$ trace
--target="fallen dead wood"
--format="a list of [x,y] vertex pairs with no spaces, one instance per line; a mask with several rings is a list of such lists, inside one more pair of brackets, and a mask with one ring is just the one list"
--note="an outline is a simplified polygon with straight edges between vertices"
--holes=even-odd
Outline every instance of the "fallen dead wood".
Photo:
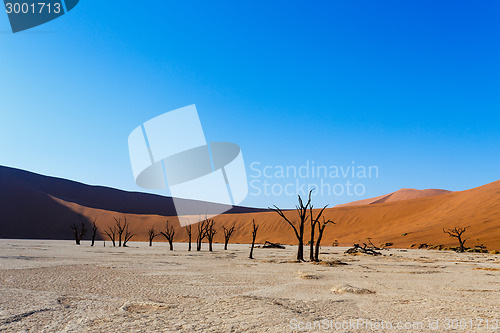
[[262,248],[272,248],[285,249],[285,246],[284,246],[279,243],[274,243],[267,241],[266,240]]
[[377,251],[374,249],[370,247],[365,243],[364,243],[362,248],[359,244],[353,244],[353,247],[348,249],[348,250],[344,252],[347,254],[353,254],[360,253],[364,254],[377,256],[378,255],[382,255],[382,253]]

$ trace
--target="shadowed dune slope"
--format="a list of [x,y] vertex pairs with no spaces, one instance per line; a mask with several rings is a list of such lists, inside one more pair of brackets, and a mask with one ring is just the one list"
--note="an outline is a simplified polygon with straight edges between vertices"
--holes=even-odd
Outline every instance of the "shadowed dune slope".
[[[84,223],[89,231],[93,217],[86,214],[81,215],[66,206],[70,203],[87,208],[91,211],[112,211],[114,217],[123,214],[136,214],[141,217],[150,214],[160,216],[168,216],[175,215],[175,208],[171,197],[135,192],[129,192],[102,186],[93,186],[54,177],[45,176],[22,170],[0,166],[0,238],[53,239],[69,239],[73,238],[70,226],[74,221],[78,224]],[[265,209],[243,207],[235,206],[228,213],[240,213],[266,211]],[[204,203],[208,211],[217,204]],[[195,201],[185,200],[190,204]]]
[[31,187],[27,184],[17,179],[7,176],[0,172],[0,238],[46,239],[67,239],[72,237],[70,224],[76,221],[79,225],[83,222],[89,230],[90,225],[87,219],[70,208],[63,205],[49,195]]
[[[87,207],[113,211],[122,213],[133,214],[153,214],[165,216],[169,216],[177,214],[171,197],[138,192],[130,192],[102,186],[94,186],[59,178],[46,176],[26,171],[8,167],[0,166],[0,192],[5,192],[3,182],[14,181],[22,185],[27,189],[47,194],[53,197],[78,204]],[[241,213],[267,211],[263,209],[235,206],[228,213]],[[218,204],[206,203],[208,211],[212,207],[217,208]],[[184,200],[186,206],[196,201],[181,199]]]

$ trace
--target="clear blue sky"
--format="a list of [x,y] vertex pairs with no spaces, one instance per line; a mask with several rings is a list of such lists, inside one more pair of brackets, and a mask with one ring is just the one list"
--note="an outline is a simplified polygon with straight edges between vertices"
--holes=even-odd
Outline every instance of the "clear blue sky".
[[[380,177],[362,181],[367,190],[362,197],[324,195],[316,197],[316,205],[335,204],[387,193],[405,187],[462,190],[499,180],[500,144],[500,2],[496,1],[244,1],[123,1],[81,0],[79,5],[63,17],[29,31],[11,34],[6,13],[0,12],[0,164],[79,181],[131,190],[140,190],[133,181],[128,154],[127,137],[136,126],[164,112],[187,105],[196,104],[208,141],[233,141],[241,146],[249,174],[252,161],[267,165],[301,166],[309,160],[324,166],[377,165]],[[271,197],[250,195],[242,204],[265,207],[274,204],[291,208],[296,198],[287,196]],[[270,179],[276,183],[286,183],[291,179]]]

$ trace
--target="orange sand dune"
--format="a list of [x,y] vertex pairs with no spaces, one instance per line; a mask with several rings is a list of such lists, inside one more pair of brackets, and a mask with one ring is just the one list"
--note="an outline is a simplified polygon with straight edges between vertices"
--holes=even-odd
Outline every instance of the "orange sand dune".
[[392,202],[405,200],[422,198],[427,197],[450,193],[450,191],[439,189],[428,189],[424,190],[410,189],[404,188],[394,192],[388,194],[372,198],[356,201],[344,204],[338,205],[335,207],[340,207],[355,206],[373,204],[388,202]]
[[[400,201],[387,201],[376,204],[336,207],[325,210],[325,216],[335,221],[335,225],[327,227],[322,243],[330,245],[335,239],[342,245],[350,245],[355,242],[366,242],[366,238],[371,238],[374,244],[392,242],[397,247],[408,247],[412,244],[428,243],[433,244],[455,245],[455,240],[443,233],[442,228],[450,228],[456,226],[471,226],[466,235],[471,238],[466,245],[484,244],[490,249],[500,250],[500,181],[469,190]],[[259,212],[255,213],[221,215],[215,218],[218,231],[215,239],[218,243],[223,241],[222,227],[236,223],[236,230],[231,241],[237,243],[249,243],[251,239],[251,222],[254,218],[259,226],[257,241],[262,242],[266,240],[288,244],[297,244],[291,228],[273,212]],[[163,228],[166,220],[165,216],[124,214],[84,207],[73,203],[69,203],[56,199],[65,206],[92,219],[97,217],[101,229],[113,224],[113,217],[126,216],[136,235],[134,240],[147,240],[147,228],[154,226],[158,229]],[[168,218],[176,227],[176,241],[187,241],[186,231],[177,224],[176,217]],[[405,197],[408,192],[404,191],[396,196]],[[295,211],[289,211],[289,217],[295,217]],[[193,225],[193,235],[197,234]],[[306,235],[310,232],[306,227]]]

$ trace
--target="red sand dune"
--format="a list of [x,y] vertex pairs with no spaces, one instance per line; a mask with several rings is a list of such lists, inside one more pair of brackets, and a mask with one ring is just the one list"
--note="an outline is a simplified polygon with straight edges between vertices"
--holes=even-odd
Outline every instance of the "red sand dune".
[[[500,180],[487,185],[469,190],[415,199],[367,205],[331,208],[325,211],[325,216],[335,221],[335,225],[327,227],[322,243],[330,245],[335,239],[342,245],[351,245],[355,242],[365,242],[370,237],[375,245],[391,241],[397,247],[408,247],[412,244],[428,243],[433,244],[455,245],[455,240],[443,233],[442,229],[458,226],[471,226],[466,235],[471,238],[466,245],[470,246],[484,244],[490,249],[500,250]],[[218,243],[223,241],[222,227],[236,223],[236,230],[231,241],[237,243],[249,243],[251,239],[251,222],[253,218],[259,226],[257,241],[262,243],[266,240],[288,244],[297,244],[291,228],[272,211],[246,214],[224,214],[215,218],[218,231],[215,239]],[[146,240],[146,230],[153,225],[158,229],[163,228],[167,218],[162,216],[126,214],[127,218],[137,235],[133,240]],[[114,216],[126,216],[118,213],[82,207],[75,204],[60,202],[69,208],[90,218],[97,217],[101,228],[112,225]],[[168,218],[176,226],[176,241],[187,241],[186,231],[179,227],[175,217]],[[290,210],[289,216],[294,218],[296,213]],[[306,228],[306,236],[310,229]]]

